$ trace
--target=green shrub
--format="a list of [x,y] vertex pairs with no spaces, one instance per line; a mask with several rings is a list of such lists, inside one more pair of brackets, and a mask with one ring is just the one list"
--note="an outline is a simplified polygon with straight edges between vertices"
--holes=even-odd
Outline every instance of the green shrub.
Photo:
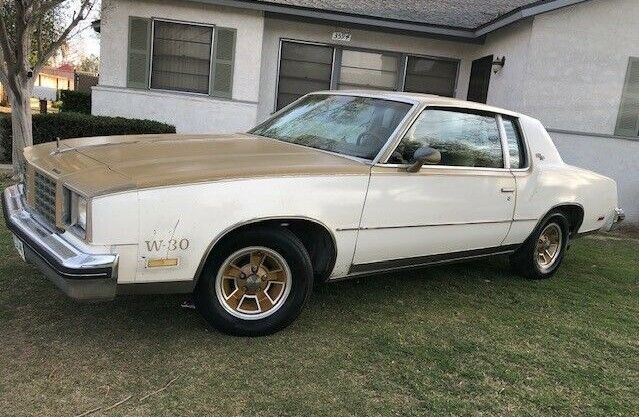
[[68,90],[61,90],[60,93],[60,99],[61,103],[60,110],[62,112],[73,112],[85,114],[91,114],[91,94],[83,92]]
[[[119,117],[111,117],[87,115],[78,113],[62,113],[52,114],[33,114],[33,143],[37,144],[55,141],[57,137],[61,139],[100,136],[135,134],[152,134],[175,133],[175,126],[149,120],[131,119]],[[10,162],[12,151],[12,132],[10,115],[0,116],[0,136],[4,160]]]

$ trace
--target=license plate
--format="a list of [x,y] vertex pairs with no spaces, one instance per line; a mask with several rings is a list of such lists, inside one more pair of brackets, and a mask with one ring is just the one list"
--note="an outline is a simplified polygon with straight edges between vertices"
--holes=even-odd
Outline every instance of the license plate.
[[23,261],[26,261],[25,257],[24,248],[23,242],[20,240],[14,235],[13,236],[14,245],[16,249]]

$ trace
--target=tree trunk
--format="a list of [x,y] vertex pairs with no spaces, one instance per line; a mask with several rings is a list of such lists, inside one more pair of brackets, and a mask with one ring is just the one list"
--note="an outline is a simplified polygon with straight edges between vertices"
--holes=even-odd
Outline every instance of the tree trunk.
[[12,133],[12,158],[14,177],[21,180],[24,178],[24,158],[23,154],[24,148],[33,145],[32,118],[32,113],[30,103],[31,89],[28,84],[21,87],[18,94],[12,91],[10,95],[11,107]]

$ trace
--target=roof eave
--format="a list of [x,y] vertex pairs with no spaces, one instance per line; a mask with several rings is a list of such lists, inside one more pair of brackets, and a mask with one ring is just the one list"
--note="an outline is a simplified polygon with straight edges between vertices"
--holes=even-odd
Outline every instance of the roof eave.
[[487,34],[521,20],[540,14],[584,2],[589,0],[541,0],[519,8],[500,16],[489,22],[476,28],[468,28],[428,24],[347,13],[303,7],[280,5],[257,0],[188,0],[196,2],[261,11],[281,15],[288,15],[302,18],[323,20],[356,25],[380,27],[384,29],[416,33],[475,43],[482,41]]
[[190,0],[195,2],[212,4],[231,7],[255,10],[272,13],[280,15],[290,15],[303,18],[307,18],[345,23],[357,25],[382,27],[388,29],[454,38],[460,40],[475,41],[477,37],[472,29],[435,25],[381,18],[372,16],[367,16],[307,8],[303,8],[292,6],[286,6],[256,1],[234,0]]
[[544,13],[552,11],[584,2],[589,0],[554,0],[549,2],[545,0],[540,0],[538,2],[522,7],[516,9],[499,17],[494,20],[478,27],[474,32],[477,37],[484,36],[494,31],[518,21]]

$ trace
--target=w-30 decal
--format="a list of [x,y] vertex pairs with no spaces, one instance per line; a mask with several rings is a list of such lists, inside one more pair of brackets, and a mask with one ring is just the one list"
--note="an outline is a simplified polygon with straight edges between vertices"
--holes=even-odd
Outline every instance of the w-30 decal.
[[145,241],[148,252],[158,252],[162,250],[172,251],[183,250],[187,250],[190,245],[190,241],[185,238],[181,239],[176,239],[162,240],[164,239],[156,240],[149,240]]

